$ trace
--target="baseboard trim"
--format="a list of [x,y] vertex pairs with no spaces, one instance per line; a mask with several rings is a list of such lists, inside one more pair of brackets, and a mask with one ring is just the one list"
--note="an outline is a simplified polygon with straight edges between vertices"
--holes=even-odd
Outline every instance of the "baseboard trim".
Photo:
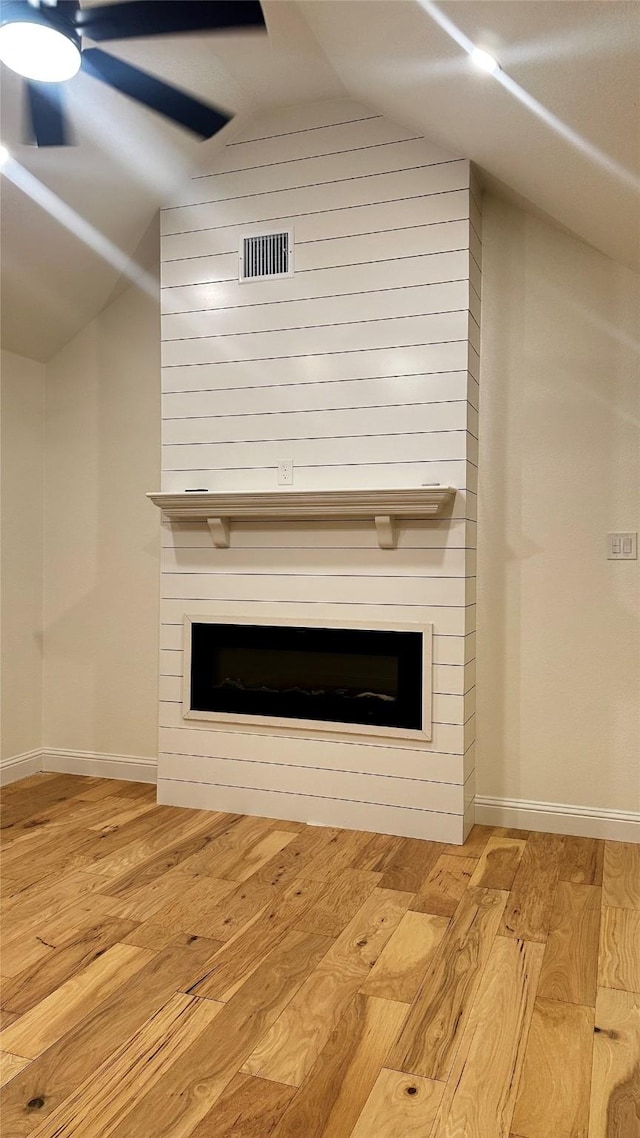
[[124,780],[153,783],[157,782],[157,760],[143,757],[95,752],[68,750],[57,748],[45,748],[42,752],[42,770],[50,772],[65,773]]
[[42,751],[38,749],[13,756],[0,760],[0,785],[5,786],[42,771]]
[[477,823],[521,828],[529,830],[640,843],[640,813],[579,806],[567,804],[531,801],[527,800],[476,796],[475,803],[475,819]]

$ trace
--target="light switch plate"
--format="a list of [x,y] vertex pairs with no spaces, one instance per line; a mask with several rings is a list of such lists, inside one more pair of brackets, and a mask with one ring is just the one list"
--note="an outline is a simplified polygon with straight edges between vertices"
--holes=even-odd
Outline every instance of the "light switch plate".
[[607,559],[623,559],[628,560],[637,559],[637,532],[618,532],[608,534],[608,548]]

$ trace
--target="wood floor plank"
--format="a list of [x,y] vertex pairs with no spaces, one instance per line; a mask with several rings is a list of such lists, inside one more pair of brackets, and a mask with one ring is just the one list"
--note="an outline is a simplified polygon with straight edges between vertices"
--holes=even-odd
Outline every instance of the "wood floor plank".
[[192,1132],[191,1138],[269,1138],[292,1098],[297,1093],[296,1088],[241,1074],[234,1078],[213,1107]]
[[[217,954],[211,959],[207,972],[188,988],[189,993],[208,998],[228,1002],[240,986],[262,963],[267,945],[270,951],[281,943],[287,933],[294,925],[298,927],[299,918],[325,888],[324,883],[307,880],[293,883],[253,918],[230,940],[222,945]],[[313,929],[302,929],[301,931],[320,931]]]
[[245,882],[295,839],[296,833],[292,831],[282,831],[275,828],[264,833],[254,844],[242,851],[228,854],[226,858],[222,857],[218,867],[219,876],[236,882]]
[[157,949],[165,947],[181,932],[206,936],[202,929],[207,917],[234,890],[234,883],[188,873],[179,867],[157,879],[152,886],[144,887],[133,894],[125,901],[115,898],[110,911],[123,916],[130,916],[142,922],[131,937],[127,938],[130,943]]
[[173,1065],[213,1021],[222,1008],[222,1004],[177,994],[131,1038],[112,1054],[98,1070],[92,1073],[37,1131],[37,1138],[105,1138],[142,1095],[150,1093],[167,1075]]
[[127,935],[135,929],[135,923],[107,917],[97,923],[72,935],[42,961],[20,973],[16,977],[3,981],[0,993],[0,1001],[3,1008],[18,1015],[23,1015],[117,942],[126,940]]
[[187,1138],[219,1098],[234,1077],[261,1034],[271,1026],[332,943],[327,938],[292,930],[278,947],[267,955],[261,966],[216,1017],[214,1021],[167,1071],[164,1077],[161,1097],[152,1091],[141,1096],[136,1105],[112,1132],[112,1138],[126,1138],[145,1133],[158,1138]]
[[435,1121],[445,1087],[444,1083],[432,1081],[386,1068],[382,1068],[363,1110],[349,1138],[427,1138]]
[[494,836],[489,838],[483,851],[477,863],[471,881],[472,885],[485,888],[510,891],[526,845],[526,841],[505,836]]
[[23,1057],[6,1052],[0,1052],[0,1088],[12,1080],[19,1072],[29,1065],[30,1060]]
[[416,894],[421,889],[443,850],[442,844],[413,838],[402,838],[390,861],[385,858],[384,866],[380,865],[383,875],[380,884],[381,888],[397,890]]
[[0,1048],[27,1058],[35,1058],[80,1022],[95,1003],[101,1001],[149,962],[153,955],[146,950],[123,944],[115,944],[76,976],[68,980],[0,1034]]
[[640,994],[605,988],[598,991],[596,1013],[588,1138],[640,1138]]
[[401,844],[403,839],[392,835],[382,834],[371,834],[369,841],[357,855],[352,864],[352,868],[380,872],[384,872],[388,864],[390,864]]
[[386,1054],[403,1024],[407,1010],[402,1004],[357,994],[347,1007],[343,1015],[331,1034],[301,1090],[284,1114],[274,1133],[274,1138],[344,1138],[351,1133],[377,1078]]
[[23,928],[15,931],[5,939],[2,954],[2,965],[7,975],[14,977],[48,957],[58,948],[67,941],[70,935],[77,935],[85,929],[108,916],[106,899],[95,893],[87,893],[59,906],[57,912],[49,912],[29,930]]
[[89,826],[89,830],[98,833],[104,833],[113,832],[129,822],[145,815],[155,809],[155,803],[142,800],[122,800],[111,806],[108,814],[101,820]]
[[185,863],[185,868],[220,879],[225,864],[231,864],[246,850],[272,830],[276,824],[274,820],[256,816],[242,816],[236,824],[227,828]]
[[403,917],[360,989],[364,994],[411,1004],[417,993],[436,952],[449,926],[448,918],[409,910]]
[[37,785],[24,789],[16,789],[13,794],[4,793],[4,803],[0,825],[2,829],[24,819],[40,813],[51,806],[64,801],[80,793],[84,781],[77,776],[62,774],[56,774],[53,778],[39,781]]
[[[326,847],[337,831],[331,828],[307,826],[298,832],[293,832],[293,840],[253,873],[253,881],[264,885],[285,887],[303,876],[305,867]],[[282,823],[278,820],[278,829],[282,829]]]
[[395,891],[376,889],[371,895],[302,986],[283,1013],[248,1056],[243,1071],[280,1082],[300,1086],[310,1071],[344,1011],[364,981],[407,909],[413,895]]
[[604,853],[604,841],[600,839],[575,836],[565,836],[563,849],[560,861],[559,878],[577,884],[602,885]]
[[541,997],[571,1003],[595,1007],[597,983],[601,897],[601,887],[559,881],[557,889],[541,976],[539,993]]
[[382,874],[370,871],[347,869],[339,873],[332,881],[324,883],[317,900],[306,910],[297,923],[297,927],[305,931],[316,932],[332,937],[338,937],[379,883]]
[[559,873],[559,863],[565,840],[559,835],[540,833],[531,833],[518,868],[506,907],[500,934],[526,940],[546,941]]
[[606,841],[604,853],[603,886],[603,904],[607,906],[640,910],[640,844]]
[[355,859],[359,856],[369,843],[371,837],[370,833],[353,830],[338,830],[316,856],[305,868],[304,875],[313,879],[324,881],[329,881],[345,869],[352,868]]
[[432,1134],[436,1138],[502,1138],[509,1133],[524,1056],[525,1044],[532,1015],[544,948],[543,944],[496,936],[490,953],[482,988],[475,1000],[457,1052]]
[[621,989],[638,992],[640,988],[640,911],[603,906],[600,933],[599,968],[598,983],[600,987]]
[[593,1044],[594,1008],[537,998],[526,1046],[524,1063],[512,1123],[512,1132],[531,1138],[586,1138],[589,1121],[589,1105]]
[[472,828],[466,840],[462,845],[456,846],[448,844],[444,846],[442,851],[454,856],[471,857],[479,858],[483,852],[489,839],[495,832],[493,827],[476,824]]
[[386,1064],[395,1069],[433,1079],[446,1080],[450,1074],[456,1050],[482,976],[504,910],[506,895],[500,892],[469,888],[466,893],[424,979],[402,1033]]
[[120,877],[170,849],[183,840],[207,830],[210,824],[210,819],[206,811],[189,810],[172,807],[158,807],[154,811],[127,823],[114,832],[102,835],[100,842],[96,849],[92,872],[114,879]]
[[39,1126],[120,1046],[162,1008],[175,992],[197,978],[216,949],[210,942],[185,937],[183,942],[154,955],[150,962],[106,999],[92,1007],[83,1021],[44,1052],[2,1090],[0,1097],[0,1115],[7,1133],[13,1138],[25,1138]]
[[101,889],[106,895],[125,899],[132,893],[145,887],[150,888],[160,878],[172,870],[181,870],[195,877],[199,875],[193,865],[184,864],[240,822],[240,815],[220,814],[212,813],[212,821],[208,827],[185,839],[174,844],[170,844],[158,854],[115,879],[103,882]]
[[[182,895],[199,881],[203,880],[202,875],[186,870],[182,865],[154,878],[151,882],[115,895],[108,889],[107,878],[103,879],[105,885],[100,891],[108,906],[109,915],[123,919],[133,920],[137,925],[150,923],[155,916],[176,898]],[[228,891],[222,890],[222,897]]]
[[442,853],[412,903],[411,908],[418,912],[434,915],[452,917],[471,879],[477,864],[476,859],[457,857]]

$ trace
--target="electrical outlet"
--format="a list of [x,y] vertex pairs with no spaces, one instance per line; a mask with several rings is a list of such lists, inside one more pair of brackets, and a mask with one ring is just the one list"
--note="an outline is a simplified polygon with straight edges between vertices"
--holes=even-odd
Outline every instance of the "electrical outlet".
[[278,485],[289,486],[293,484],[293,471],[294,463],[292,458],[288,460],[280,460],[278,463]]
[[637,533],[631,532],[608,533],[608,546],[607,559],[637,559]]

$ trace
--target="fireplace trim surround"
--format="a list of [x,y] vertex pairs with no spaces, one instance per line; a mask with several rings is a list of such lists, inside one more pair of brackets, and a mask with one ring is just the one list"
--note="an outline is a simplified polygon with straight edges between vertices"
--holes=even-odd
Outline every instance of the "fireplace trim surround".
[[[222,727],[234,725],[268,729],[277,728],[280,732],[294,736],[307,736],[312,732],[315,738],[339,739],[345,735],[377,738],[430,742],[432,738],[432,700],[433,624],[421,622],[368,623],[364,627],[361,621],[282,618],[234,615],[217,616],[185,613],[183,631],[182,719],[193,721],[203,721]],[[193,623],[320,629],[350,629],[363,631],[412,632],[422,634],[422,729],[310,719],[296,720],[286,717],[205,711],[191,708],[191,671],[192,627]]]

